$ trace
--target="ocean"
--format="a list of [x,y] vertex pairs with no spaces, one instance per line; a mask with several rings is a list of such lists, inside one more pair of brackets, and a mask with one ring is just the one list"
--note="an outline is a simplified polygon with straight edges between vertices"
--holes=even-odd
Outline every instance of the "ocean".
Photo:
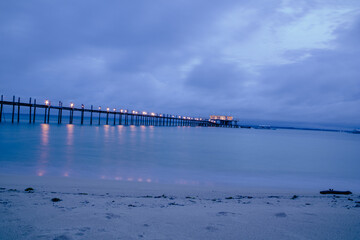
[[330,188],[345,190],[360,191],[360,135],[336,132],[293,130],[232,129],[228,128],[130,126],[60,124],[42,124],[40,119],[37,124],[18,123],[12,124],[8,122],[0,124],[0,174],[36,176],[52,176],[68,178],[95,179],[104,179],[122,181],[207,186],[271,187],[323,190]]

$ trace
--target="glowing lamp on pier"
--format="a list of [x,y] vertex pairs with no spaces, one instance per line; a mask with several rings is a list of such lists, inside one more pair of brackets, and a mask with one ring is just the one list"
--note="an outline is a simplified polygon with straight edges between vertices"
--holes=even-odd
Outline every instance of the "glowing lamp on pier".
[[72,109],[74,107],[74,103],[71,103],[70,106]]
[[46,100],[45,103],[46,106],[49,106],[50,104],[49,100]]
[[155,116],[155,113],[151,113],[151,116]]
[[107,112],[109,112],[109,110],[111,109],[107,108]]
[[176,116],[172,115],[173,118]]
[[113,110],[115,113],[116,109],[116,108],[114,108]]
[[185,115],[183,118],[184,119],[186,119]]
[[143,115],[147,115],[147,112],[142,112]]
[[101,110],[101,106],[100,105],[98,109]]
[[162,117],[164,115],[160,114],[159,116]]
[[124,110],[125,113],[129,112],[127,111],[129,110]]

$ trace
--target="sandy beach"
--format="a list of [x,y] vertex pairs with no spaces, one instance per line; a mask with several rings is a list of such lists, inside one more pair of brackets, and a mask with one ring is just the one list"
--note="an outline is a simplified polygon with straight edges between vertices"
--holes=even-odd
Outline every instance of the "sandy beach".
[[102,180],[91,180],[49,177],[25,177],[1,175],[0,180],[0,239],[360,239],[360,193],[345,196],[321,195],[317,192],[279,189],[256,189],[170,185]]

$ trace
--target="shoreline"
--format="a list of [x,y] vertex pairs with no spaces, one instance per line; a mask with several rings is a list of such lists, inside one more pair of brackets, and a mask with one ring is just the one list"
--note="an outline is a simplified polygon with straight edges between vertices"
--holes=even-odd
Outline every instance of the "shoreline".
[[[0,239],[7,239],[271,239],[355,239],[360,237],[360,195],[356,193],[346,196],[321,195],[317,192],[266,188],[236,188],[172,185],[153,183],[123,182],[108,180],[94,180],[48,177],[33,177],[0,175]],[[52,198],[60,198],[60,202],[52,202]],[[30,186],[34,191],[23,191]]]

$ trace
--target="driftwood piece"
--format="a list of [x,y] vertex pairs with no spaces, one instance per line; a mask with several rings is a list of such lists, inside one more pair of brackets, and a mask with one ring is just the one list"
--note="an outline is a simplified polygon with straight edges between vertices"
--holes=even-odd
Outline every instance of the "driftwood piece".
[[331,189],[324,191],[320,191],[320,194],[337,194],[348,195],[353,193],[350,191],[335,191],[332,189]]

